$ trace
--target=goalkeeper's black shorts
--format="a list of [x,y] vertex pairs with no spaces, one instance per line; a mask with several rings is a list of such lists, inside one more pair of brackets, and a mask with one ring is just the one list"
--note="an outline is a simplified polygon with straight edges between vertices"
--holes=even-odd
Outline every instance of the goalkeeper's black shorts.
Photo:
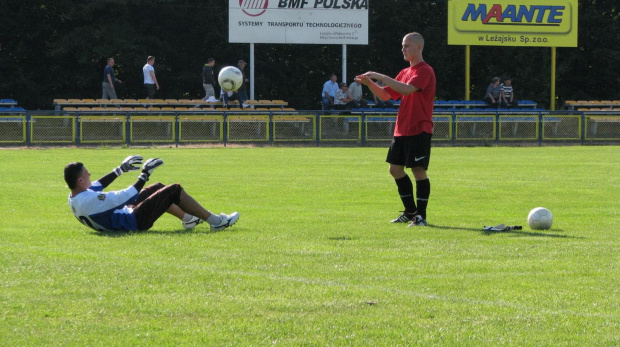
[[151,228],[156,220],[164,214],[169,209],[172,204],[179,204],[180,200],[180,196],[183,189],[179,184],[174,184],[165,186],[161,183],[155,183],[144,188],[139,192],[137,200],[132,207],[137,220],[138,230],[147,230]]

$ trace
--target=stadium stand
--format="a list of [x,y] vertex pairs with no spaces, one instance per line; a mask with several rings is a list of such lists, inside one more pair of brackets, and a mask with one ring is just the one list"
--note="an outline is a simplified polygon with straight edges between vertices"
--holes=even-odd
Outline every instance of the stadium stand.
[[12,99],[0,99],[0,106],[5,107],[9,107],[16,106],[18,102]]
[[[155,143],[217,142],[222,143],[245,141],[255,142],[302,141],[313,143],[352,141],[361,144],[391,140],[396,119],[397,108],[360,108],[343,112],[304,111],[282,106],[279,100],[253,100],[253,108],[223,107],[211,108],[210,103],[204,103],[205,107],[196,107],[195,100],[153,100],[149,103],[143,103],[139,100],[113,100],[107,102],[95,99],[83,99],[70,103],[65,99],[56,103],[64,105],[60,111],[28,111],[14,106],[0,107],[0,142],[19,145],[68,143],[66,144],[109,143],[130,144],[150,142]],[[433,141],[449,144],[468,143],[500,143],[506,141],[547,142],[560,141],[564,142],[603,143],[620,141],[620,102],[601,100],[597,103],[588,102],[582,111],[549,111],[530,106],[517,109],[476,107],[476,101],[446,100],[435,104],[445,106],[435,108]],[[188,102],[186,106],[177,106]]]
[[[487,103],[482,100],[435,100],[434,104],[435,110],[444,111],[457,111],[478,110],[487,108]],[[512,109],[519,110],[532,110],[537,108],[537,103],[531,100],[521,100],[516,108]],[[370,101],[368,104],[368,108],[377,108],[374,101]],[[393,102],[391,108],[397,108],[400,106],[400,102],[396,101],[398,102]]]
[[[114,99],[110,100],[102,99],[54,99],[54,106],[56,111],[60,111],[68,107],[101,107],[105,108],[112,107],[185,107],[189,108],[193,107],[200,108],[206,107],[213,108],[225,106],[222,101],[211,102],[207,102],[201,99],[120,99]],[[478,110],[488,105],[482,100],[435,100],[435,109],[439,111],[449,111]],[[278,108],[283,109],[288,106],[288,102],[281,100],[271,100],[261,99],[259,100],[246,100],[246,103],[252,108],[268,110]],[[531,100],[521,100],[516,108],[510,110],[538,110],[537,103]],[[588,101],[583,101],[575,102],[567,101],[566,105],[572,109],[576,106],[592,106],[593,104]],[[620,107],[620,102],[604,101],[597,106]],[[391,107],[383,109],[397,109],[401,103],[397,101],[392,103]],[[375,102],[370,101],[367,108],[376,108]],[[238,105],[238,101],[234,101],[232,105]]]
[[[54,99],[53,101],[55,110],[58,111],[66,110],[67,107],[101,107],[105,108],[112,107],[141,107],[145,108],[150,107],[173,107],[198,108],[207,107],[211,108],[224,106],[224,103],[220,101],[214,102],[207,102],[201,99],[137,99],[114,99],[110,100],[100,99]],[[257,106],[269,108],[270,107],[276,107],[281,109],[288,106],[288,102],[281,100],[246,100],[246,103],[252,107]],[[233,105],[238,105],[238,101],[234,101]]]
[[588,111],[587,110],[593,111],[596,109],[607,111],[610,110],[616,110],[620,109],[620,100],[576,100],[566,100],[564,104],[565,109],[570,110]]
[[23,112],[27,111],[24,108],[17,106],[18,102],[12,99],[0,99],[0,112]]

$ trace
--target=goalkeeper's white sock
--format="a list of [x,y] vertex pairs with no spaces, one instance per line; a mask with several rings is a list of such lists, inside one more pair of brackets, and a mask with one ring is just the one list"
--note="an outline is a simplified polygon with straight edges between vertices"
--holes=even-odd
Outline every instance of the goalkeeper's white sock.
[[182,222],[188,222],[195,216],[186,213],[185,214],[182,219]]
[[207,222],[212,225],[219,225],[222,221],[221,217],[218,215],[211,213],[212,214],[208,217]]

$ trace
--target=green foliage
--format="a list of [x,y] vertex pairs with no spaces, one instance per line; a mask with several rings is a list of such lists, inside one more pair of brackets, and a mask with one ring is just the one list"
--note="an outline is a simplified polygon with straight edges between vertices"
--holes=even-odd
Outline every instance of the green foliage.
[[[31,109],[51,109],[53,98],[97,98],[101,93],[102,71],[108,57],[115,57],[117,76],[127,83],[117,87],[118,96],[125,98],[144,97],[141,68],[149,55],[157,56],[156,69],[162,88],[157,96],[164,98],[198,98],[203,94],[200,71],[208,56],[216,58],[216,70],[226,65],[234,65],[240,59],[249,60],[249,44],[228,44],[228,1],[176,0],[39,1],[5,0],[2,4],[3,15],[0,24],[0,97],[17,99],[21,106]],[[400,49],[402,35],[412,31],[420,31],[426,38],[425,58],[435,69],[438,80],[437,97],[443,99],[464,99],[464,47],[447,45],[447,1],[371,1],[369,19],[369,46],[348,45],[347,83],[358,73],[372,70],[394,75],[404,66]],[[620,40],[619,16],[616,1],[579,1],[579,48],[558,48],[556,93],[560,102],[566,99],[617,99],[620,88],[620,56],[616,42]],[[331,73],[341,74],[342,59],[340,46],[255,44],[255,83],[257,99],[285,99],[298,109],[316,109],[319,105],[320,88]],[[548,106],[550,89],[550,48],[494,47],[471,46],[471,98],[481,98],[492,76],[513,76],[518,98],[531,99]]]
[[[351,345],[358,346],[437,345],[482,346],[619,345],[620,305],[617,274],[620,269],[618,229],[620,181],[617,146],[582,147],[484,148],[435,148],[429,172],[433,187],[429,208],[430,227],[414,229],[388,223],[401,207],[394,183],[387,172],[384,148],[328,148],[92,149],[0,150],[2,188],[0,228],[0,346],[39,345],[185,345]],[[152,176],[153,181],[180,182],[188,192],[214,212],[238,210],[242,216],[237,224],[225,232],[211,232],[203,225],[190,232],[182,231],[178,220],[164,215],[148,233],[98,234],[84,227],[72,216],[66,202],[68,191],[62,179],[62,169],[69,161],[83,161],[95,177],[105,174],[129,154],[163,158],[167,163]],[[551,231],[483,232],[481,226],[500,223],[525,225],[528,210],[541,205],[550,209],[556,218]],[[137,174],[124,174],[110,187],[119,189],[133,183]]]

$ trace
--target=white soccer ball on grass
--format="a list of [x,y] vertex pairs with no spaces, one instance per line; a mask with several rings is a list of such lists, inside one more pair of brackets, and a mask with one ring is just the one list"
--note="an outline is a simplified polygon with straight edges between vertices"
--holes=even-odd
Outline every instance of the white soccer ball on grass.
[[550,229],[552,225],[553,221],[553,217],[551,212],[547,209],[543,207],[538,207],[531,210],[528,216],[528,224],[531,229],[538,230],[543,230]]

